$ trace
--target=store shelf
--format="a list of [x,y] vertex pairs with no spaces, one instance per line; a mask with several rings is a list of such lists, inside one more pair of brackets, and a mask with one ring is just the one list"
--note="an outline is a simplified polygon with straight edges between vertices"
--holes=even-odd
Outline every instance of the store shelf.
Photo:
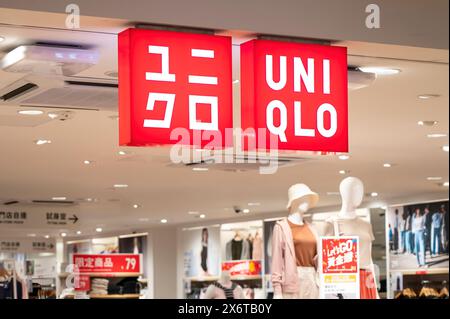
[[260,275],[233,275],[235,276],[231,276],[231,280],[236,280],[234,281],[241,280],[261,280],[262,278],[262,276]]
[[141,294],[112,294],[106,295],[96,294],[92,294],[90,295],[89,295],[91,299],[139,299],[140,295]]
[[421,269],[412,269],[414,270],[408,269],[398,269],[392,270],[391,268],[391,272],[398,272],[403,274],[404,275],[420,275],[439,274],[447,274],[449,273],[449,269],[447,268],[438,268],[432,269],[434,268],[430,268],[428,269],[425,268]]
[[[130,273],[102,273],[98,272],[100,273],[81,273],[78,275],[86,275],[92,277],[106,277],[104,278],[111,277],[138,277],[143,275],[144,274]],[[67,276],[72,275],[72,273],[63,273],[59,274],[59,277],[62,278],[69,277]]]

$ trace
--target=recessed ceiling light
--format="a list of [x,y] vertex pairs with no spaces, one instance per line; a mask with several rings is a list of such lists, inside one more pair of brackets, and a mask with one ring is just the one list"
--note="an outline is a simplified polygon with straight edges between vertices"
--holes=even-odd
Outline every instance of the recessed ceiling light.
[[442,185],[445,187],[449,187],[449,182],[444,182]]
[[378,195],[378,193],[377,192],[373,192],[369,195],[372,197],[377,197]]
[[36,237],[36,234],[32,233],[31,234],[27,234],[28,237]]
[[201,167],[197,167],[195,168],[191,169],[194,171],[207,171],[210,169]]
[[126,155],[129,154],[125,151],[119,151],[118,154],[121,155]]
[[79,235],[83,232],[80,231],[77,231],[76,234]]
[[252,202],[248,203],[248,206],[260,206],[260,203],[258,202]]
[[399,69],[380,67],[359,67],[359,70],[366,73],[374,73],[377,75],[391,75],[400,73],[400,71]]
[[392,164],[388,163],[384,163],[383,166],[383,167],[388,168],[392,167]]
[[61,197],[52,197],[52,200],[55,201],[65,201],[67,198],[63,196],[59,196]]
[[435,94],[422,94],[417,96],[419,97],[417,98],[424,100],[428,99],[435,98],[439,97],[441,95]]
[[168,222],[168,220],[166,219],[161,219],[160,222],[164,224]]
[[427,180],[432,181],[437,181],[442,180],[442,177],[434,176],[436,177],[427,177]]
[[200,213],[199,218],[203,219],[207,217],[206,216],[205,214],[201,214]]
[[45,235],[44,238],[49,239],[51,237],[49,235]]
[[51,142],[50,140],[42,139],[37,139],[39,140],[35,140],[34,142],[37,146],[38,145],[50,144]]
[[61,233],[61,237],[66,237],[67,235],[67,233],[63,232]]
[[244,209],[241,211],[245,214],[249,213],[251,211],[248,209]]
[[438,138],[447,137],[447,134],[441,133],[435,133],[431,134],[428,134],[427,137],[430,138]]
[[436,125],[438,122],[439,121],[427,120],[422,120],[417,122],[417,124],[420,126],[430,126],[428,127]]
[[340,155],[337,157],[341,160],[347,160],[351,157],[349,155],[343,154],[341,155]]
[[133,207],[133,208],[137,208],[135,209],[139,208],[139,205],[138,204],[134,204]]
[[104,230],[100,227],[98,227],[94,230],[97,232],[101,232]]
[[238,84],[239,82],[239,80],[237,79],[235,80],[233,80],[233,84]]
[[29,115],[33,116],[38,115],[42,115],[44,112],[40,110],[22,110],[18,111],[18,114],[25,115]]
[[445,152],[449,152],[449,147],[450,146],[446,145],[442,147],[442,150]]
[[48,115],[51,119],[55,119],[58,118],[58,114],[56,113],[48,113]]
[[129,186],[126,184],[114,184],[113,187],[116,188],[126,188]]
[[83,163],[87,165],[91,164],[93,162],[89,160],[84,160]]
[[84,200],[88,202],[92,202],[94,200],[91,198],[85,198]]
[[347,170],[341,170],[340,169],[339,174],[344,175],[349,173],[349,171]]
[[6,39],[4,37],[0,36],[0,42],[2,42]]

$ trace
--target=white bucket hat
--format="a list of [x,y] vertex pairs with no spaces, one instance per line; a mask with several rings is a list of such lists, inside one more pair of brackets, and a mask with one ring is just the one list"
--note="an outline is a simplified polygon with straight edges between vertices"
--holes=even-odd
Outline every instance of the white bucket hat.
[[289,210],[293,204],[299,204],[308,200],[310,208],[315,207],[319,199],[319,195],[311,190],[307,185],[303,184],[294,184],[289,188],[288,192],[288,196],[289,200],[287,205],[287,209]]

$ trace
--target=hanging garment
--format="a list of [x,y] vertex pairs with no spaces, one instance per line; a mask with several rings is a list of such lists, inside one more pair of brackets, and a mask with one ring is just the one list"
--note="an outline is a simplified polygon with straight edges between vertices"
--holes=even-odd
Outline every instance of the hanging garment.
[[299,225],[292,223],[288,219],[288,223],[291,229],[293,240],[295,252],[296,259],[296,263],[298,267],[314,267],[315,265],[314,257],[317,255],[317,241],[309,226],[307,224]]
[[262,260],[263,244],[261,237],[258,236],[254,238],[253,242],[253,246],[252,259],[255,260]]
[[239,240],[231,239],[226,245],[226,260],[248,260],[250,259],[249,250],[249,246],[247,240]]
[[[271,278],[274,291],[274,295],[282,295],[287,297],[288,299],[291,293],[293,298],[298,298],[306,295],[302,295],[300,286],[311,287],[314,281],[311,274],[312,270],[299,270],[297,266],[293,235],[287,219],[286,217],[276,223],[274,227],[272,241],[272,273]],[[317,242],[317,235],[313,227],[306,223],[307,227],[309,227]],[[313,292],[310,296],[314,299],[315,293]],[[313,269],[315,273],[315,267],[308,267]],[[312,259],[317,260],[317,255]],[[306,267],[299,267],[302,268],[308,268]]]
[[207,243],[203,242],[202,241],[201,258],[201,267],[204,272],[208,272],[207,262],[208,252]]
[[301,267],[297,267],[297,272],[299,283],[298,292],[294,293],[287,293],[283,292],[283,299],[319,299],[319,284],[318,273],[314,267],[303,267],[299,266]]
[[253,259],[253,239],[247,238],[247,240],[246,240],[249,246],[249,259]]
[[374,277],[371,271],[363,269],[360,269],[360,299],[377,299],[377,291],[375,282]]

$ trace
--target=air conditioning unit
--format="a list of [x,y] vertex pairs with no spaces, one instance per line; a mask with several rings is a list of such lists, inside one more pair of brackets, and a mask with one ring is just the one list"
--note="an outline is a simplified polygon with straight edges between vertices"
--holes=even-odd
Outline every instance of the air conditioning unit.
[[114,111],[118,111],[118,86],[117,81],[101,79],[64,77],[54,79],[50,78],[34,76],[27,76],[1,89],[0,90],[0,104],[16,106],[38,108],[36,107],[82,110],[93,110]]
[[74,46],[65,46],[54,44],[48,44],[38,43],[29,45],[21,45],[6,54],[0,61],[0,69],[8,72],[36,74],[51,76],[72,76],[85,70],[98,63],[99,56],[97,51]]

